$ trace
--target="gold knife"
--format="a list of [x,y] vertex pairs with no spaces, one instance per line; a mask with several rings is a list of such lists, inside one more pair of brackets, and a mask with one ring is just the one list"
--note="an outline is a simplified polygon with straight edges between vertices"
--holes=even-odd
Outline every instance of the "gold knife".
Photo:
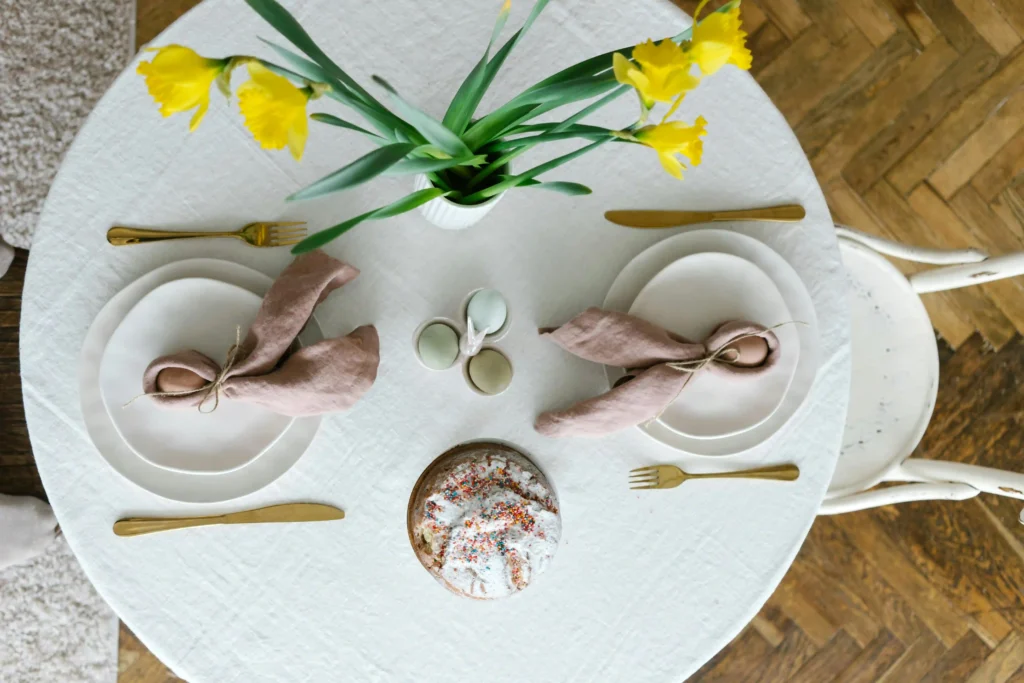
[[709,211],[630,210],[613,210],[605,213],[605,218],[611,222],[628,227],[641,228],[665,228],[719,221],[769,221],[790,222],[799,221],[805,217],[805,209],[799,205],[784,205],[780,206],[741,210]]
[[291,503],[220,515],[197,517],[175,518],[134,518],[119,520],[113,526],[114,533],[119,536],[134,536],[168,530],[208,525],[329,521],[344,519],[345,513],[340,509],[329,505],[306,503]]

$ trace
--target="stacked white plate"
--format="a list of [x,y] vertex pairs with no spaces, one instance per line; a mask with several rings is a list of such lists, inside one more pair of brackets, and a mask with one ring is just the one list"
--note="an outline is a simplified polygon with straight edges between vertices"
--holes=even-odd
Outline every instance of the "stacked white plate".
[[[320,425],[320,417],[292,419],[256,406],[222,400],[215,411],[205,414],[193,409],[162,409],[146,396],[133,401],[142,391],[142,372],[155,357],[193,348],[222,363],[237,334],[245,334],[273,280],[268,276],[238,264],[212,259],[193,259],[162,266],[134,282],[112,298],[98,314],[85,338],[80,365],[80,393],[86,429],[100,453],[118,473],[146,490],[169,499],[186,502],[220,502],[252,493],[283,475],[307,449]],[[299,337],[303,345],[324,338],[314,319]]]
[[[633,314],[689,339],[703,340],[721,323],[731,320],[746,320],[772,328],[779,340],[779,361],[766,372],[726,386],[711,374],[695,374],[679,397],[655,420],[639,428],[663,444],[694,455],[719,456],[738,454],[761,445],[787,423],[808,396],[818,368],[818,328],[811,297],[796,272],[777,252],[755,238],[725,230],[704,229],[679,234],[656,244],[633,259],[614,281],[603,307]],[[611,385],[623,376],[624,370],[609,367],[606,371]]]

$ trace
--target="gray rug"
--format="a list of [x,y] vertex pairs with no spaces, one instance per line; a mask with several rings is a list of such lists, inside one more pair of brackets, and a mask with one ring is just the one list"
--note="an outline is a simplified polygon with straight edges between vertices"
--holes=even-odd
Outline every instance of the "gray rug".
[[0,0],[0,236],[12,245],[28,249],[45,196],[65,152],[88,113],[120,71],[127,65],[134,51],[135,0]]
[[0,571],[0,680],[8,683],[115,683],[117,676],[118,620],[87,579],[64,539],[60,536],[42,554],[29,562]]

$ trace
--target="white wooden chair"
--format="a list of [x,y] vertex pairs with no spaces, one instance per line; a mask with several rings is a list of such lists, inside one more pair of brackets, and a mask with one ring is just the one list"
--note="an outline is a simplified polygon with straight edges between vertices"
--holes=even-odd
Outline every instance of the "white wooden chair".
[[[1024,500],[1024,474],[960,463],[908,458],[924,435],[934,409],[939,375],[938,349],[932,326],[919,294],[957,288],[1024,274],[1024,252],[990,258],[978,249],[944,250],[910,247],[837,224],[841,254],[849,276],[852,336],[852,386],[850,407],[841,455],[820,514],[837,514],[901,502],[938,499],[963,500],[985,492]],[[882,255],[942,266],[905,277]],[[904,482],[898,486],[870,490],[881,482]]]

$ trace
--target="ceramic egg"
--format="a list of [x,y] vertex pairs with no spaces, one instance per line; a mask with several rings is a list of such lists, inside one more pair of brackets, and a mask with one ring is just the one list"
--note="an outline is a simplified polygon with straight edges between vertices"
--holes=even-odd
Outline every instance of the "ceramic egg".
[[471,321],[475,330],[488,334],[492,334],[500,330],[507,320],[507,305],[503,297],[496,289],[481,289],[471,296],[466,309],[467,318]]
[[468,361],[467,373],[470,381],[482,394],[492,395],[501,394],[509,385],[512,378],[512,366],[506,357],[494,349],[485,349]]
[[426,326],[421,333],[417,341],[417,352],[422,363],[428,368],[434,370],[445,370],[453,365],[459,353],[459,342],[457,333],[453,328],[446,324],[438,322]]

